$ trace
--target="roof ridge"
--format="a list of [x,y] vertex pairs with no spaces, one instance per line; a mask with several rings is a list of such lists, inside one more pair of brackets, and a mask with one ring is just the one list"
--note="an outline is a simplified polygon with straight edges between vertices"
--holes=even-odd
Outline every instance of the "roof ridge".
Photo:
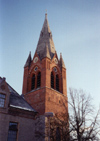
[[[8,86],[9,89],[9,87],[19,96],[18,92],[17,92],[6,82]],[[10,89],[9,90],[11,93]]]

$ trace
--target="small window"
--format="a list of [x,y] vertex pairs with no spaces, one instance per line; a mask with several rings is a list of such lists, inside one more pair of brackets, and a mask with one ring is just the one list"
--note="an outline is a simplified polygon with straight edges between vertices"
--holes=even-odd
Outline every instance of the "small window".
[[34,71],[37,71],[38,69],[37,65],[34,69]]
[[39,72],[37,76],[37,88],[41,86],[41,72]]
[[56,77],[56,90],[59,91],[59,78],[57,74]]
[[31,89],[33,90],[35,87],[35,73],[32,78],[32,82]]
[[0,94],[0,107],[4,107],[5,103],[5,95],[4,94]]
[[52,71],[51,74],[51,88],[54,88],[54,76]]
[[18,125],[18,123],[12,122],[10,122],[9,125],[8,140],[9,141],[16,141],[17,139]]
[[55,66],[53,69],[56,73],[57,71],[56,67]]

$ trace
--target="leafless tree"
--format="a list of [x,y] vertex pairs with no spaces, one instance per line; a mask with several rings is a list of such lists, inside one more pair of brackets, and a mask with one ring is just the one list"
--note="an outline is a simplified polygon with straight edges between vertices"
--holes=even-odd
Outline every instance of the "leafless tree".
[[[69,139],[69,130],[68,117],[67,118],[65,114],[59,114],[59,113],[54,116],[55,117],[50,118],[50,141],[68,141]],[[48,126],[48,121],[47,123],[47,128]]]
[[90,96],[91,95],[86,95],[83,90],[78,90],[80,91],[73,89],[69,89],[69,93],[70,97],[69,102],[69,130],[71,131],[70,134],[70,140],[75,141],[75,140],[78,141],[100,141],[100,111],[99,109],[97,113],[96,111],[92,104],[92,100]]

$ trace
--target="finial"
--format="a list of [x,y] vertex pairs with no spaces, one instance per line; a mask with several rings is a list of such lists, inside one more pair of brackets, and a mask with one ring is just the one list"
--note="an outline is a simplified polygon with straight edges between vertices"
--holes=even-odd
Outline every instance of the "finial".
[[47,10],[46,8],[45,18],[47,19]]
[[3,77],[3,81],[6,81],[6,79],[7,78]]
[[60,53],[60,58],[62,58],[62,53]]

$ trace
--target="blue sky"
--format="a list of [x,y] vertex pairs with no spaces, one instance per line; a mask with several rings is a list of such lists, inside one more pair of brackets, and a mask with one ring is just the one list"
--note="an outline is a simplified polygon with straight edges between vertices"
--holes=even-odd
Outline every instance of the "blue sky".
[[55,46],[58,56],[59,57],[61,51],[67,70],[67,88],[71,87],[78,89],[82,89],[88,93],[90,93],[94,100],[95,105],[99,106],[100,102],[100,43],[100,0],[83,0],[85,1],[79,0],[43,0],[0,0],[0,76],[5,77],[7,81],[17,92],[21,94],[22,90],[23,76],[23,68],[29,53],[31,51],[33,57],[37,45],[41,29],[44,21],[46,8],[47,9],[49,25],[52,32]]

